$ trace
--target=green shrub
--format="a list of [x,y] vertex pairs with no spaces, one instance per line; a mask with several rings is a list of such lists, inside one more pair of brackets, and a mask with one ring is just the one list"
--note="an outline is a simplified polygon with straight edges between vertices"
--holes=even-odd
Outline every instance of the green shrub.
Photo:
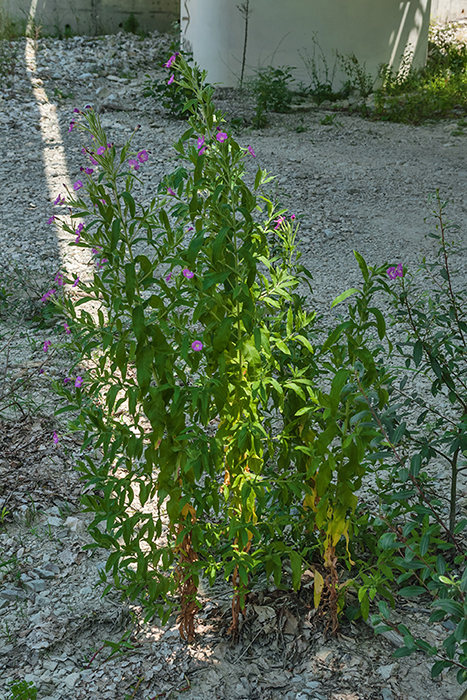
[[[253,148],[244,149],[224,130],[222,117],[212,104],[213,88],[204,84],[205,76],[177,55],[172,62],[178,86],[190,92],[188,128],[175,146],[180,165],[160,186],[159,195],[145,208],[131,194],[137,171],[149,157],[144,149],[132,158],[129,142],[118,155],[91,109],[80,116],[78,127],[93,134],[99,171],[74,184],[77,194],[67,197],[75,218],[84,217],[87,223],[79,232],[64,222],[62,227],[76,235],[78,245],[93,249],[97,266],[92,283],[80,284],[83,296],[76,305],[68,297],[64,306],[79,361],[89,367],[85,376],[57,389],[68,401],[62,410],[79,412],[73,429],[85,431],[85,445],[101,451],[101,460],[86,451],[80,466],[84,479],[98,491],[83,500],[95,517],[90,529],[96,546],[112,549],[106,566],[118,588],[167,620],[173,606],[179,606],[181,634],[192,640],[199,576],[205,576],[212,584],[219,574],[233,582],[233,630],[247,590],[262,571],[281,586],[284,559],[290,560],[293,588],[299,587],[303,559],[315,568],[315,601],[328,611],[335,631],[346,588],[339,581],[338,560],[350,562],[348,547],[357,497],[377,432],[368,422],[369,411],[357,385],[365,387],[379,407],[387,401],[386,375],[366,346],[368,333],[384,334],[384,318],[364,302],[372,283],[365,263],[358,258],[365,278],[364,291],[351,308],[349,320],[328,332],[318,331],[316,315],[297,292],[298,284],[308,284],[311,275],[299,264],[296,217],[285,218],[268,199],[263,188],[270,179],[259,168],[252,190],[244,182],[244,158],[254,158]],[[98,310],[93,314],[81,306],[89,302]]]

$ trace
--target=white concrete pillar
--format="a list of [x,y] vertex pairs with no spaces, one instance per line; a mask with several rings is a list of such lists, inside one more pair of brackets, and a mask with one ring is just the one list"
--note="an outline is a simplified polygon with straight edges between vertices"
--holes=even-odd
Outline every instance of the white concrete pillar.
[[[423,65],[426,59],[431,0],[314,0],[250,0],[249,32],[246,59],[247,73],[251,73],[260,66],[297,66],[295,74],[298,80],[307,81],[307,73],[298,52],[313,51],[312,37],[315,35],[330,68],[335,64],[334,49],[343,54],[355,54],[368,73],[376,75],[380,63],[388,63],[398,69],[402,56],[411,54],[413,66]],[[208,71],[208,81],[236,87],[241,71],[245,23],[237,6],[244,0],[181,0],[181,26],[186,46],[192,48],[195,61]]]

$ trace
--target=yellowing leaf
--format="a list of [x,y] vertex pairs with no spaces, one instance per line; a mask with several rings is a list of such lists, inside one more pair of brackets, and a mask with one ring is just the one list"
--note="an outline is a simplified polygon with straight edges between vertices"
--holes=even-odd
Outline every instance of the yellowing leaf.
[[320,603],[322,593],[324,586],[324,580],[320,573],[315,570],[314,575],[314,604],[315,608],[318,608]]

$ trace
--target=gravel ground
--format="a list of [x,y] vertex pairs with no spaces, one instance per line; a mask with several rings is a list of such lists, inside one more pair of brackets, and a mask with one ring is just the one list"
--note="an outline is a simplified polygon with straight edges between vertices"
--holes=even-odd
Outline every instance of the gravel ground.
[[[70,440],[55,448],[51,441],[54,401],[47,378],[36,374],[44,359],[42,344],[48,337],[25,320],[23,324],[1,321],[2,365],[7,359],[12,373],[34,372],[29,398],[36,408],[22,420],[3,422],[0,452],[0,497],[16,515],[0,538],[0,693],[5,693],[8,681],[19,677],[35,682],[42,700],[151,698],[333,700],[452,700],[461,693],[450,672],[434,683],[429,677],[430,662],[420,654],[395,662],[390,656],[394,641],[378,637],[363,623],[349,625],[338,640],[325,639],[305,600],[289,594],[279,601],[273,590],[252,600],[241,643],[232,648],[226,640],[229,600],[226,588],[205,592],[196,645],[188,648],[180,642],[174,619],[163,628],[154,624],[133,628],[134,649],[125,656],[104,663],[106,648],[91,658],[107,639],[119,640],[127,628],[131,610],[114,596],[101,600],[98,583],[105,556],[85,551],[87,516],[79,511],[80,484],[73,468],[80,448]],[[328,127],[320,122],[331,110],[324,106],[271,117],[267,130],[244,129],[238,142],[255,147],[256,163],[277,176],[274,193],[301,220],[301,249],[305,264],[314,272],[314,305],[330,319],[330,301],[343,290],[360,283],[360,275],[352,250],[359,250],[370,264],[389,262],[416,266],[422,256],[433,257],[434,241],[425,237],[430,230],[428,197],[437,189],[450,203],[450,219],[459,225],[458,238],[466,243],[467,137],[451,135],[457,129],[454,121],[418,127],[371,122],[342,113]],[[167,49],[171,38],[155,34],[145,40],[122,35],[64,40],[17,41],[18,61],[10,87],[0,86],[0,140],[3,156],[0,165],[0,278],[14,275],[18,295],[28,296],[32,309],[60,268],[86,277],[92,265],[82,252],[67,248],[67,236],[47,222],[54,211],[52,201],[77,179],[82,163],[80,136],[67,130],[74,108],[90,103],[100,110],[110,140],[121,146],[137,124],[141,124],[133,145],[151,153],[142,171],[146,189],[142,196],[150,199],[161,177],[172,169],[172,145],[186,126],[169,118],[155,100],[142,97],[144,74],[157,75],[157,60]],[[427,628],[428,611],[413,603],[399,605],[395,615],[430,641],[441,640],[446,631],[441,624]],[[252,116],[252,104],[235,91],[219,91],[216,102],[230,116]],[[67,357],[62,355],[50,358],[46,375],[65,376]],[[462,276],[466,271],[466,259],[458,260]]]

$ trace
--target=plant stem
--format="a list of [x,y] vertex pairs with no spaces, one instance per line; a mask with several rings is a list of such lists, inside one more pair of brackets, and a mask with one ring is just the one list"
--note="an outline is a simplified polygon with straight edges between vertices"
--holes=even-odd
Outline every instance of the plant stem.
[[453,533],[455,528],[456,508],[457,482],[458,471],[457,466],[458,458],[460,447],[455,450],[451,462],[451,486],[450,503],[449,526],[449,530]]
[[240,89],[242,89],[243,85],[245,65],[246,61],[246,56],[248,37],[248,31],[249,17],[251,13],[249,6],[250,0],[246,0],[241,6],[237,6],[245,21],[244,43],[243,50],[242,63],[240,81]]

